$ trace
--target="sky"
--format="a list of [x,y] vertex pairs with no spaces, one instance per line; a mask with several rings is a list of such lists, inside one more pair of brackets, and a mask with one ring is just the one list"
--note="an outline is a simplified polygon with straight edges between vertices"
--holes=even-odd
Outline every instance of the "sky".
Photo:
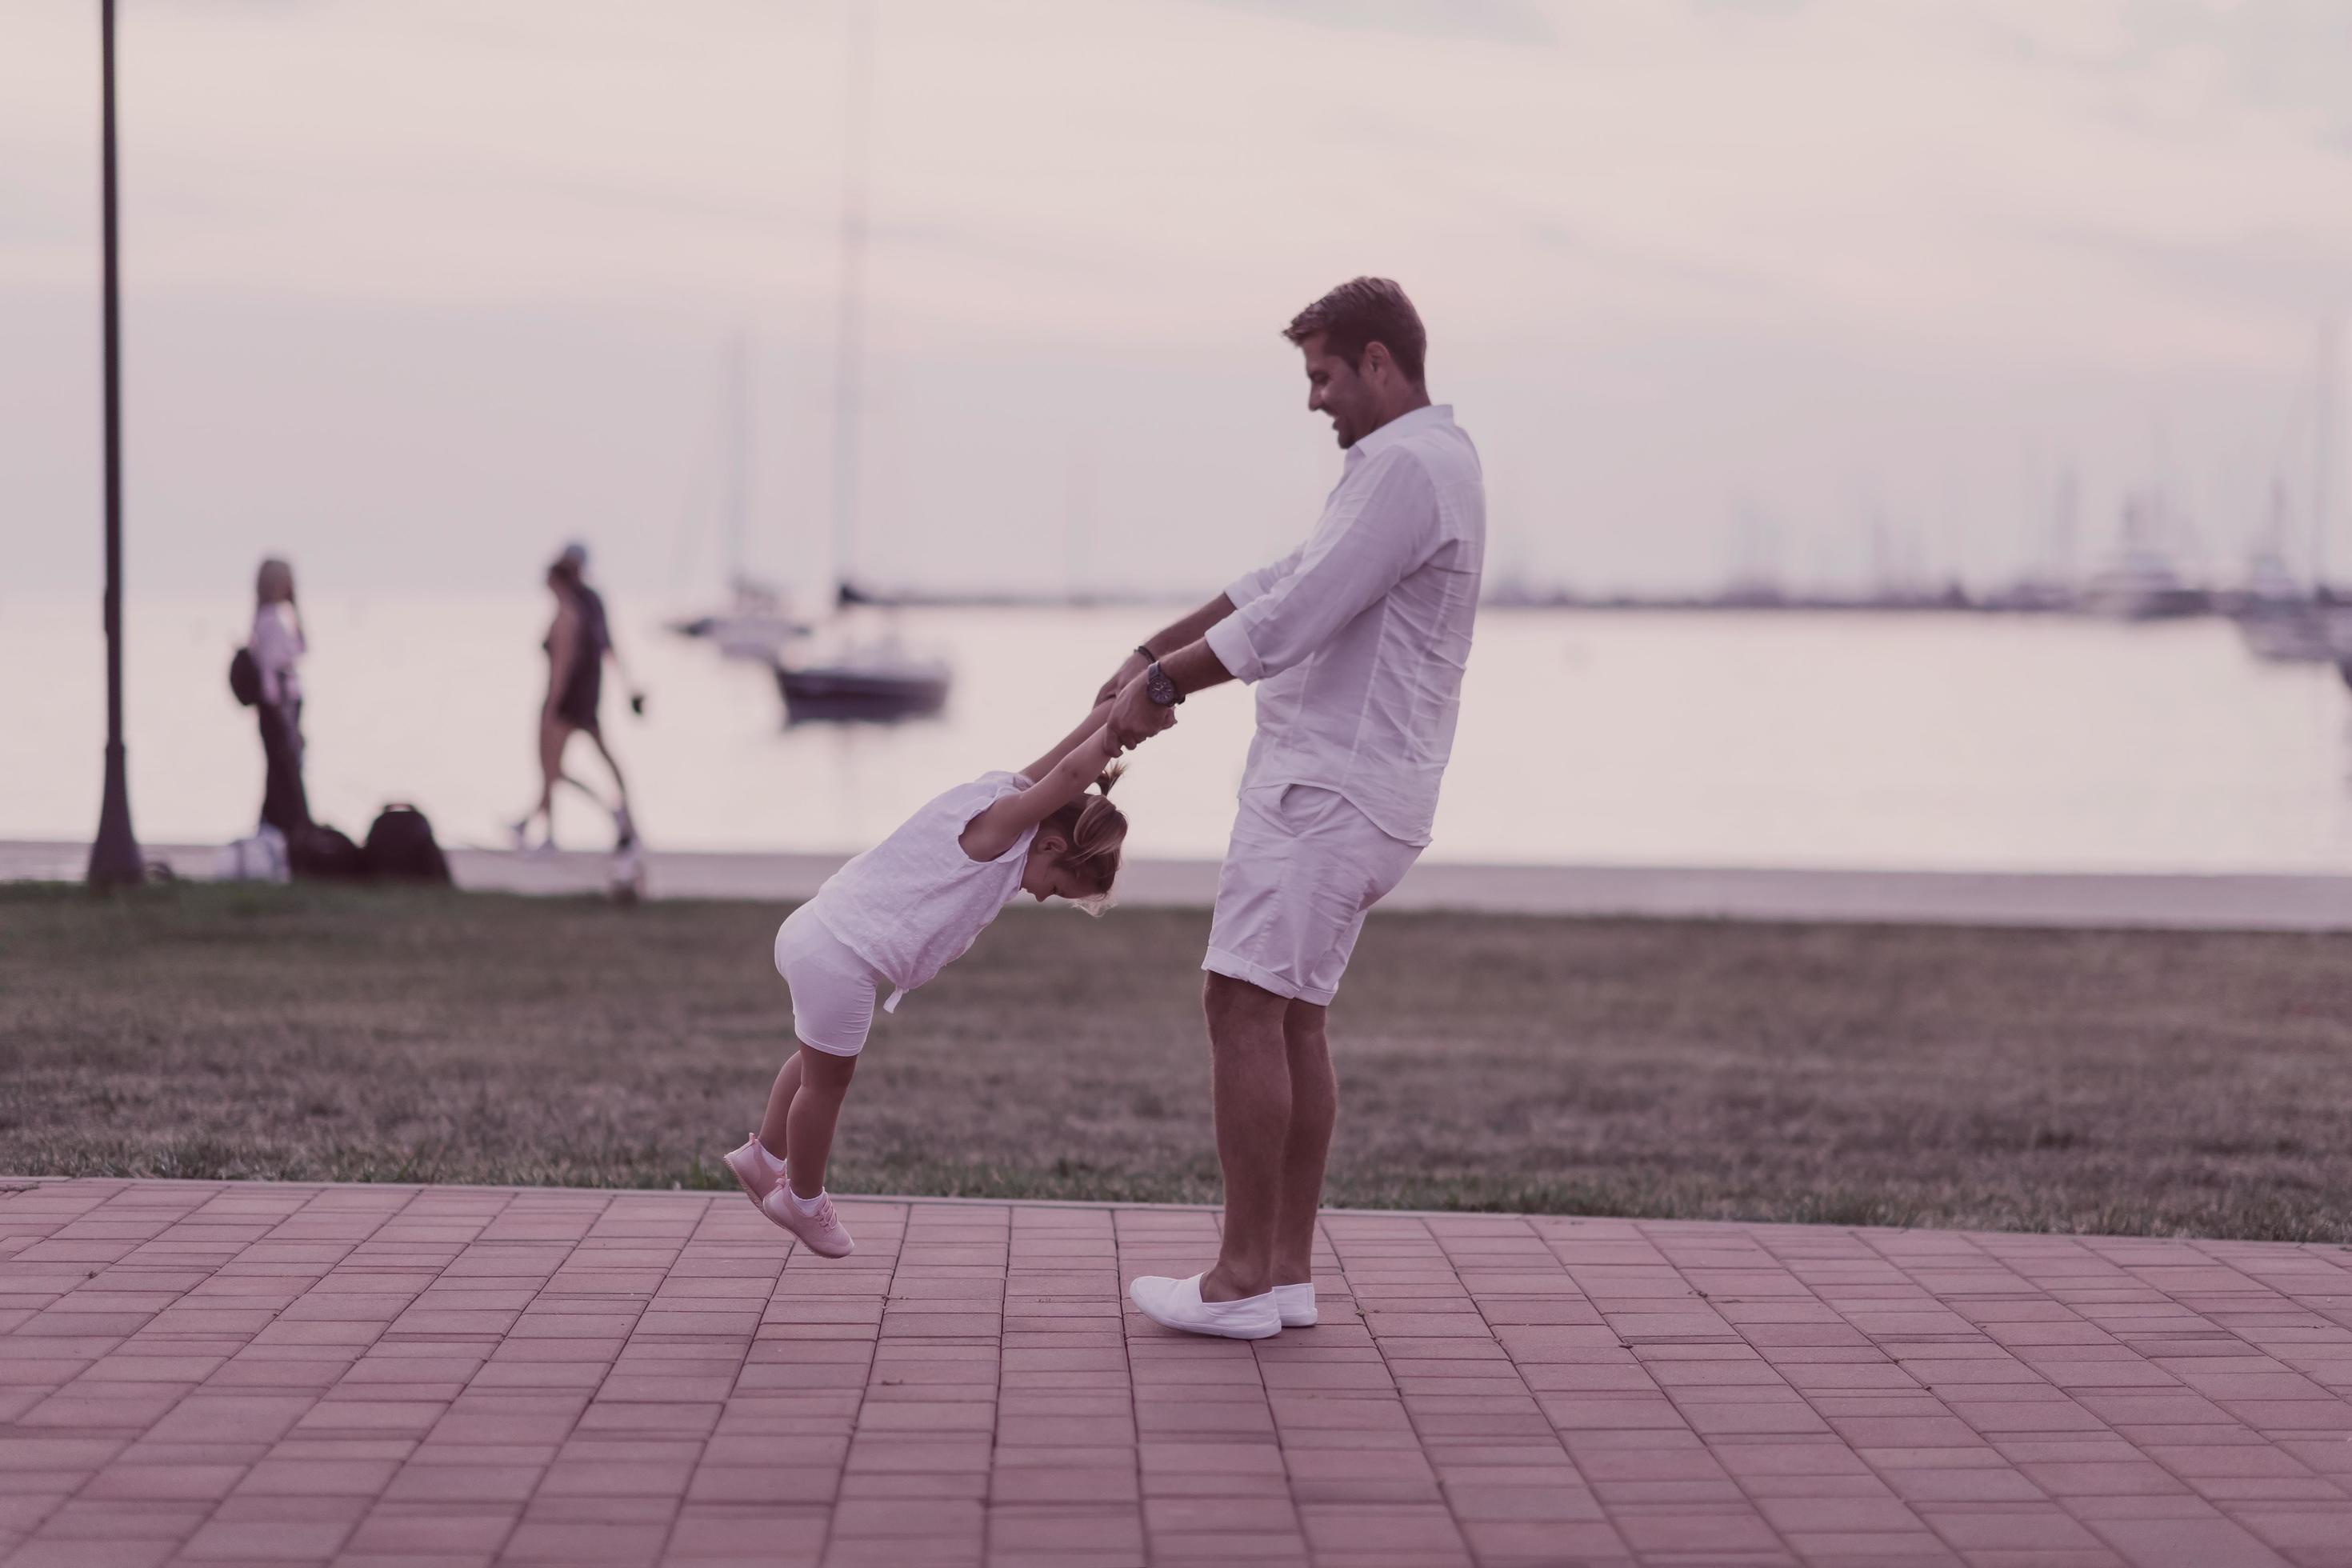
[[[1328,286],[1366,271],[1402,280],[1429,323],[1431,386],[1482,446],[1489,481],[1492,574],[1594,591],[1708,589],[1744,573],[1813,585],[2006,577],[2099,560],[2129,490],[2160,491],[2178,553],[2225,579],[2275,518],[2298,564],[2311,560],[2321,345],[2352,303],[2352,6],[2313,0],[875,0],[855,572],[872,582],[940,589],[1209,590],[1304,534],[1339,462],[1279,327]],[[829,574],[851,0],[121,0],[120,31],[127,524],[133,592],[239,593],[263,552],[290,553],[311,590],[526,591],[561,541],[585,539],[608,585],[666,601],[711,595],[725,573],[729,480],[740,445],[746,564],[786,579]],[[8,0],[0,34],[0,595],[89,591],[100,569],[95,0]],[[2352,573],[2352,533],[2326,546]]]

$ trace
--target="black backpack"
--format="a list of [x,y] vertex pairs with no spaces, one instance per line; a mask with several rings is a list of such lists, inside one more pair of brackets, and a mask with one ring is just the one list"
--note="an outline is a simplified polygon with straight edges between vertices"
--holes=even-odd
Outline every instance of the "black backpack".
[[233,695],[241,706],[251,707],[257,705],[263,691],[260,668],[248,647],[240,647],[234,655],[228,671],[228,683]]
[[436,840],[429,820],[413,805],[398,803],[386,805],[368,829],[363,855],[369,873],[378,878],[446,885],[452,880],[446,856]]
[[289,869],[295,879],[358,880],[370,875],[365,854],[347,835],[329,826],[313,823],[301,826],[287,836]]

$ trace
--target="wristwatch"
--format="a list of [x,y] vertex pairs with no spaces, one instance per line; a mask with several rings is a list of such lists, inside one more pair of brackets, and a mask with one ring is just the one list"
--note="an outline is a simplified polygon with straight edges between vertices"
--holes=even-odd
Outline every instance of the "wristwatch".
[[1180,704],[1184,700],[1184,696],[1156,660],[1150,665],[1145,672],[1145,686],[1148,698],[1155,705],[1165,707]]

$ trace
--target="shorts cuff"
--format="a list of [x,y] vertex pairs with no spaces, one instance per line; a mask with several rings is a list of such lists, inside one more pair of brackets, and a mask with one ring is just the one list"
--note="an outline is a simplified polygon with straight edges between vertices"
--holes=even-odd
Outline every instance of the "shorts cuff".
[[1304,1001],[1315,1005],[1328,1006],[1336,995],[1336,990],[1302,986],[1293,981],[1218,947],[1210,947],[1202,963],[1202,970],[1247,983],[1287,999]]
[[856,1047],[846,1050],[809,1040],[795,1030],[795,1037],[799,1044],[820,1053],[838,1058],[854,1058],[862,1054],[863,1041]]

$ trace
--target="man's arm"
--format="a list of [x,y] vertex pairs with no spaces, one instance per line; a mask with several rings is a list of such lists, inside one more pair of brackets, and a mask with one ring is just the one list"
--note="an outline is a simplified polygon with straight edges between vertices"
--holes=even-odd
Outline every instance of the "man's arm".
[[1150,648],[1154,658],[1197,641],[1211,626],[1233,614],[1234,602],[1223,592],[1203,605],[1158,631],[1123,661],[1116,673],[1097,693],[1097,705],[1112,700],[1148,664],[1141,648]]
[[[1165,654],[1157,662],[1181,695],[1234,679],[1256,681],[1297,665],[1429,558],[1434,545],[1435,506],[1430,478],[1417,464],[1398,459],[1368,488],[1353,516],[1318,531],[1287,571],[1264,593],[1208,628],[1200,641]],[[1140,674],[1122,690],[1107,722],[1116,737],[1140,736],[1154,709]]]

